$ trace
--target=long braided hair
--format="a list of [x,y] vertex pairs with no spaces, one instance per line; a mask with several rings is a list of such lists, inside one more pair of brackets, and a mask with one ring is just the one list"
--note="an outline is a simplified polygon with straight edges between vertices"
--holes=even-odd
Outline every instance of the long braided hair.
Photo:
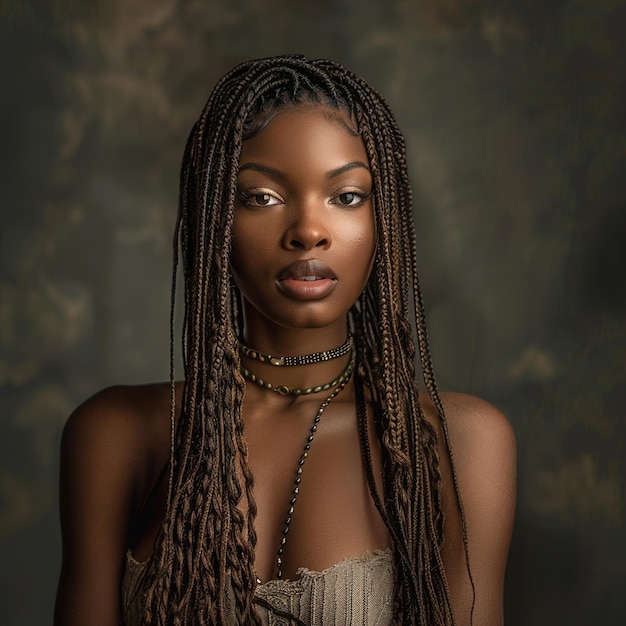
[[[397,574],[394,610],[397,623],[425,626],[441,626],[455,623],[441,556],[444,522],[441,502],[437,436],[419,404],[415,365],[414,318],[423,379],[437,409],[447,441],[447,429],[434,378],[416,266],[416,245],[404,139],[385,100],[362,79],[335,62],[285,56],[245,62],[234,68],[219,81],[188,138],[182,163],[179,210],[174,242],[174,274],[171,308],[171,399],[172,433],[167,509],[160,539],[144,577],[145,624],[177,625],[238,623],[259,624],[254,601],[255,506],[241,410],[245,389],[237,350],[238,314],[229,265],[238,165],[243,141],[261,128],[280,109],[312,101],[342,111],[364,142],[372,175],[377,244],[374,267],[366,287],[348,315],[359,361],[355,384],[360,437],[369,488],[392,538]],[[183,264],[184,290],[183,354],[185,382],[179,418],[175,421],[174,380],[174,308],[178,257]],[[376,491],[367,433],[365,389],[376,406],[383,459],[383,498]]]

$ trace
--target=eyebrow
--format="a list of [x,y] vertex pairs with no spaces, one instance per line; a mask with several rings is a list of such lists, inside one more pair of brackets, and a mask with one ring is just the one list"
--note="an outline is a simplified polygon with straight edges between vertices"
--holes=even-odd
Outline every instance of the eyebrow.
[[[250,162],[240,165],[239,172],[240,173],[246,170],[252,170],[262,172],[278,179],[285,180],[288,178],[286,174],[274,168],[254,162]],[[358,168],[365,168],[369,173],[369,168],[363,161],[353,161],[330,171],[325,175],[329,179],[334,178],[350,170]]]
[[270,175],[276,178],[284,180],[288,177],[280,171],[275,169],[258,163],[250,162],[251,163],[246,163],[240,166],[239,173],[246,170],[252,170],[262,172]]
[[361,161],[353,161],[331,171],[327,173],[327,178],[331,179],[340,175],[346,172],[356,168],[365,168],[369,173],[369,168],[366,164]]

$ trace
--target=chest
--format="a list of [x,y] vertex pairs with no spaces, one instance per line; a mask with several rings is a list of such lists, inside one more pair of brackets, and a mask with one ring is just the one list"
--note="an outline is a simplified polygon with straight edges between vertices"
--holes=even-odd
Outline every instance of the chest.
[[[387,533],[368,488],[355,406],[349,401],[330,406],[316,423],[317,406],[314,401],[301,404],[291,410],[263,411],[257,407],[244,406],[245,436],[248,448],[248,461],[254,477],[254,497],[257,508],[255,527],[257,535],[256,572],[264,581],[277,575],[277,557],[281,558],[284,578],[292,578],[300,567],[321,571],[343,559],[390,546]],[[370,440],[375,476],[380,477],[380,453],[375,434],[372,416],[368,414]]]

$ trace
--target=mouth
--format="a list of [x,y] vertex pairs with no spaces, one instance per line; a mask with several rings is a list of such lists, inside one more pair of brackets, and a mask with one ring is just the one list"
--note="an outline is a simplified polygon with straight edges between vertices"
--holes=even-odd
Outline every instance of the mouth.
[[325,279],[336,280],[336,276],[334,272],[327,264],[320,260],[316,259],[297,261],[284,268],[279,274],[277,278],[279,281],[286,280],[298,280],[307,282],[311,282]]
[[333,270],[323,261],[316,259],[297,261],[284,268],[277,276],[277,285],[282,292],[290,297],[301,300],[314,300],[324,298],[333,291],[337,283],[337,277]]

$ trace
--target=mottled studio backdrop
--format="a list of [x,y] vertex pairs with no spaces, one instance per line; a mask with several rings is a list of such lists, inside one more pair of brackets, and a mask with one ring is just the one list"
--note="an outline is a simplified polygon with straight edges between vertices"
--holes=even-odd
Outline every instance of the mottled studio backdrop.
[[619,625],[626,623],[625,447],[626,365],[625,279],[626,250],[626,2],[622,0],[328,0],[95,0],[17,1],[0,1],[0,623],[6,626],[50,624],[60,553],[56,489],[59,435],[66,416],[77,403],[106,384],[166,379],[170,242],[177,197],[178,166],[187,133],[217,78],[239,60],[288,51],[335,58],[362,74],[388,97],[407,136],[415,194],[421,265],[436,365],[442,386],[486,396],[509,415],[519,440],[519,507],[507,584],[508,626]]

